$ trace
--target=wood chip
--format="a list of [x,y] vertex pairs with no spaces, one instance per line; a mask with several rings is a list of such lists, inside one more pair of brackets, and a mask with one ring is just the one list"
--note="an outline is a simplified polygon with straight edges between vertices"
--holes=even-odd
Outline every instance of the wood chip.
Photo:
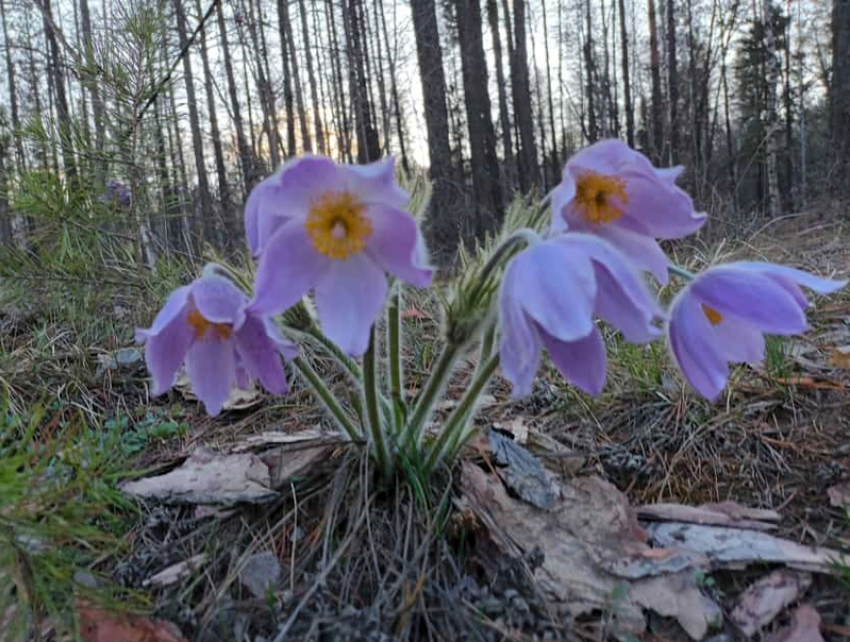
[[775,619],[786,607],[799,599],[811,587],[812,579],[811,574],[784,570],[774,572],[751,585],[740,595],[730,617],[746,637],[751,637],[761,629]]

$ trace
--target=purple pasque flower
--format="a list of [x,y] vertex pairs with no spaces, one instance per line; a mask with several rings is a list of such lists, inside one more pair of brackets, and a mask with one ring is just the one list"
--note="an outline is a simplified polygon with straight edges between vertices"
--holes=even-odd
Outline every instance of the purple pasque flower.
[[248,299],[230,280],[217,275],[206,275],[185,286],[178,288],[171,294],[150,328],[136,330],[136,341],[145,344],[146,363],[153,379],[153,395],[159,395],[171,388],[180,365],[185,362],[187,374],[197,395],[210,415],[218,415],[234,386],[246,387],[252,377],[256,379],[271,393],[283,395],[288,389],[280,356],[291,359],[298,355],[297,348],[283,338],[275,325],[268,317],[245,311]]
[[809,329],[804,312],[809,304],[799,285],[825,295],[844,287],[847,282],[824,279],[793,268],[761,262],[737,262],[711,268],[700,274],[677,295],[671,307],[667,333],[674,358],[684,376],[699,394],[710,400],[716,399],[726,385],[729,374],[728,364],[736,362],[758,363],[763,360],[765,346],[763,334],[791,335]]
[[656,240],[679,238],[695,232],[706,221],[706,214],[694,212],[693,202],[687,193],[675,185],[675,180],[682,173],[683,167],[656,169],[646,156],[630,148],[620,140],[608,139],[594,144],[582,150],[569,159],[563,170],[562,181],[552,194],[553,229],[559,233],[566,230],[592,233],[606,239],[627,255],[641,269],[652,273],[662,284],[667,282],[667,259]]
[[594,313],[621,331],[627,340],[633,343],[647,342],[660,336],[661,330],[652,323],[662,314],[639,274],[625,256],[608,242],[590,234],[568,233],[532,245],[513,258],[506,269],[499,295],[501,334],[500,354],[502,371],[512,384],[514,397],[530,393],[533,378],[539,366],[541,348],[545,348],[553,364],[570,383],[593,395],[600,393],[605,383],[607,363],[604,341],[593,319]]
[[386,271],[405,282],[418,287],[429,286],[433,275],[419,228],[411,215],[402,209],[409,197],[395,182],[393,157],[364,166],[335,164],[329,157],[304,156],[286,164],[278,174],[258,185],[246,206],[246,229],[252,252],[260,256],[251,311],[265,315],[281,313],[296,303],[310,290],[314,290],[318,315],[324,333],[349,355],[360,356],[368,348],[369,331],[383,305],[387,290]]

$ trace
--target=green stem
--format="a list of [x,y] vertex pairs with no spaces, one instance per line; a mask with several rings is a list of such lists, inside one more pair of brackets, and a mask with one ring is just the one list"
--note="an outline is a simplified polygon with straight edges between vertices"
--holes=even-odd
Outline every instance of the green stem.
[[506,255],[517,245],[521,242],[525,242],[528,246],[541,240],[536,232],[528,228],[523,228],[516,231],[512,234],[496,249],[482,269],[481,273],[475,288],[470,295],[469,300],[473,301],[477,300],[488,281],[491,274],[502,262]]
[[367,420],[378,465],[385,478],[389,478],[392,472],[392,465],[387,443],[385,438],[379,405],[379,396],[377,385],[375,350],[375,331],[373,326],[370,332],[370,339],[369,346],[363,357],[363,390],[367,413]]
[[432,444],[427,457],[424,468],[427,474],[431,473],[444,457],[449,448],[459,440],[460,435],[471,418],[476,402],[495,372],[499,364],[499,353],[491,356],[486,363],[474,376],[467,391],[459,404],[449,416],[443,430],[437,440]]
[[401,342],[401,321],[400,314],[401,296],[397,286],[391,298],[388,310],[388,332],[389,364],[391,388],[391,396],[396,402],[404,403],[404,393],[402,375]]
[[690,281],[694,280],[696,277],[694,274],[687,270],[678,266],[670,264],[668,266],[668,270],[672,275],[677,276],[685,280]]
[[298,357],[291,362],[304,378],[331,414],[352,440],[360,440],[362,435],[338,400],[311,365],[304,357]]
[[475,373],[477,375],[491,356],[495,342],[496,329],[495,322],[493,322],[488,325],[482,337],[478,361]]
[[400,312],[401,300],[400,284],[396,284],[391,297],[388,312],[388,353],[391,389],[391,398],[393,402],[393,415],[395,419],[397,429],[401,430],[402,420],[402,410],[405,402],[404,395],[402,367],[401,333],[402,329]]
[[344,369],[354,378],[358,381],[361,381],[363,376],[360,366],[352,359],[340,350],[338,346],[334,343],[325,335],[321,331],[317,326],[312,325],[306,332],[331,354]]
[[450,374],[458,353],[458,346],[449,343],[445,345],[439,357],[423,390],[417,399],[412,415],[408,421],[401,443],[406,447],[419,443],[423,426],[432,409]]

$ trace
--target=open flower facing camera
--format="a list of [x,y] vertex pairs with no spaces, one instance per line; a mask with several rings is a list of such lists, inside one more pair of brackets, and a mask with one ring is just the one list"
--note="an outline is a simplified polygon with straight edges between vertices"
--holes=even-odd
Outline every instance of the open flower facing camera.
[[[173,292],[149,329],[138,331],[157,395],[170,388],[182,363],[208,413],[217,415],[232,388],[256,379],[272,394],[285,394],[284,360],[289,361],[349,438],[366,441],[382,473],[389,478],[403,460],[427,474],[453,458],[471,434],[478,400],[499,368],[512,385],[514,397],[529,394],[544,351],[567,382],[594,396],[603,390],[607,371],[606,348],[595,319],[603,320],[636,345],[666,336],[681,373],[700,395],[714,400],[728,383],[729,363],[762,361],[765,333],[790,334],[806,331],[806,300],[800,285],[823,295],[846,285],[783,266],[743,262],[715,266],[696,276],[670,264],[657,241],[684,237],[699,229],[707,217],[695,211],[690,196],[674,184],[682,168],[661,169],[620,141],[606,140],[584,149],[566,163],[560,185],[551,194],[551,223],[547,230],[523,228],[504,232],[504,239],[455,291],[448,305],[446,343],[419,395],[405,400],[402,365],[400,303],[403,286],[430,287],[434,275],[417,221],[406,209],[410,197],[396,184],[393,158],[362,166],[338,164],[325,157],[305,156],[291,160],[253,190],[246,205],[245,222],[248,245],[257,265],[253,292],[245,292],[225,276],[229,271],[211,266],[200,279]],[[304,338],[306,331],[362,390],[363,411],[348,410],[289,339]],[[478,365],[462,397],[431,441],[422,437],[459,358],[481,337]],[[666,313],[651,293],[645,272],[664,285],[671,273],[688,281]],[[386,309],[387,341],[376,341],[375,324]],[[377,367],[379,356],[387,359],[388,387],[383,389]],[[312,294],[319,325],[313,324],[304,297]],[[386,355],[376,354],[385,343]]]

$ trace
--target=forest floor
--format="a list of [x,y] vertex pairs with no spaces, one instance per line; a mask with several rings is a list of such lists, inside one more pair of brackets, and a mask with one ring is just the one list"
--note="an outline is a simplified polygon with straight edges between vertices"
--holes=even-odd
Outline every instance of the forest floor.
[[[120,642],[335,640],[684,640],[691,639],[850,640],[850,557],[850,491],[850,289],[817,301],[810,312],[811,332],[802,337],[770,340],[763,368],[737,367],[726,395],[713,405],[696,398],[679,380],[662,344],[638,348],[611,339],[609,385],[598,400],[579,394],[550,372],[541,377],[532,396],[512,403],[506,382],[497,379],[478,421],[481,430],[455,468],[429,487],[376,488],[361,450],[334,438],[319,406],[294,381],[292,394],[282,399],[247,393],[217,419],[208,418],[186,391],[149,399],[144,364],[131,342],[133,325],[147,325],[157,304],[132,290],[95,292],[78,305],[59,301],[56,286],[13,283],[0,296],[0,639]],[[752,257],[799,266],[824,275],[850,276],[850,231],[812,213],[779,219],[744,241],[672,248],[682,263],[695,269],[734,257]],[[434,303],[410,298],[405,311],[408,387],[414,392],[437,353],[440,330]],[[470,358],[449,388],[458,397],[475,362]],[[346,384],[328,364],[318,366],[340,389]],[[202,489],[180,486],[208,475],[212,478]],[[159,499],[136,500],[129,491],[153,493]]]

